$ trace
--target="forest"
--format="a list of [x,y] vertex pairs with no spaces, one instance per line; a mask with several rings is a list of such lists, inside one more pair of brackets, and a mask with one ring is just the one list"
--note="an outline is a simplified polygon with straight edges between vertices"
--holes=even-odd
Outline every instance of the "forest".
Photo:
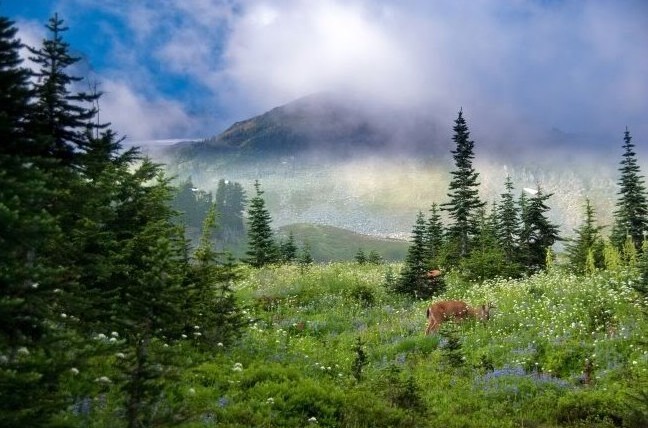
[[[550,195],[539,185],[515,195],[515,184],[507,177],[499,201],[481,201],[470,132],[461,109],[453,126],[454,162],[446,201],[430,201],[430,214],[416,213],[405,260],[386,263],[378,253],[358,248],[354,261],[315,264],[308,244],[296,242],[292,235],[277,238],[259,180],[250,197],[239,184],[221,180],[215,196],[166,175],[165,169],[134,148],[126,150],[118,133],[99,119],[101,92],[78,90],[84,78],[71,74],[77,61],[65,39],[65,23],[56,15],[47,22],[48,37],[37,47],[28,47],[33,68],[23,66],[18,28],[10,18],[0,17],[0,341],[0,425],[7,427],[147,427],[151,426],[296,427],[310,426],[351,427],[447,426],[454,427],[642,427],[648,425],[648,316],[648,198],[629,129],[623,135],[614,223],[609,231],[598,224],[592,204],[584,200],[582,225],[566,240],[548,217]],[[489,321],[446,322],[433,334],[425,335],[426,310],[432,301],[455,299],[494,306]],[[245,236],[245,255],[236,259],[227,248]]]

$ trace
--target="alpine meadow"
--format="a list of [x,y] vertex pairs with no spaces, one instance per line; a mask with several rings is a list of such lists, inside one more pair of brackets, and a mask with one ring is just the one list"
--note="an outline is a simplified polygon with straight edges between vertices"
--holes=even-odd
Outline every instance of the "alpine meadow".
[[[648,197],[641,155],[648,135],[636,135],[632,127],[608,130],[617,137],[600,150],[582,145],[582,137],[557,130],[531,135],[524,149],[506,140],[480,145],[480,128],[467,100],[442,121],[409,103],[380,104],[351,91],[319,90],[234,124],[206,138],[182,138],[168,146],[131,141],[105,120],[102,89],[92,80],[84,59],[68,39],[67,21],[56,13],[45,23],[42,43],[30,46],[20,38],[32,28],[23,20],[0,16],[0,427],[432,427],[639,428],[648,426]],[[228,80],[214,78],[225,92],[236,92]],[[572,138],[580,147],[562,147],[561,142]],[[125,12],[108,0],[113,16]],[[158,67],[174,67],[160,55]],[[182,2],[199,9],[208,2]]]

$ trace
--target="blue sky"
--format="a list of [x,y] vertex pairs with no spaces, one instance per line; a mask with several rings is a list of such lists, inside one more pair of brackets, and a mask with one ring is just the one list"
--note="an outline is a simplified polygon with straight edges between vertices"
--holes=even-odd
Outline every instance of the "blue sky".
[[105,94],[102,104],[102,119],[111,121],[115,130],[133,140],[204,137],[218,133],[234,121],[241,120],[297,98],[319,91],[354,92],[373,102],[421,108],[450,128],[460,106],[465,110],[474,139],[494,139],[557,128],[565,132],[612,136],[611,144],[619,145],[626,124],[639,144],[648,140],[648,2],[641,0],[508,0],[437,0],[428,2],[373,0],[0,0],[0,12],[17,22],[23,42],[37,46],[46,34],[43,24],[56,11],[69,27],[66,37],[74,53],[83,58],[77,73],[99,83]]

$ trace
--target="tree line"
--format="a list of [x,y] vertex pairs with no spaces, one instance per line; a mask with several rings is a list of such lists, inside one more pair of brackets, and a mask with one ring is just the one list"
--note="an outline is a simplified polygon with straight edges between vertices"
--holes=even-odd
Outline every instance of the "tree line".
[[612,268],[620,263],[634,264],[638,260],[645,271],[644,282],[648,282],[648,242],[645,235],[648,230],[648,206],[646,188],[629,131],[625,130],[623,141],[623,154],[620,162],[617,199],[612,230],[606,237],[603,233],[604,227],[597,225],[595,211],[588,198],[584,203],[584,221],[575,231],[575,238],[567,240],[560,237],[558,225],[550,222],[548,200],[553,194],[544,192],[539,183],[535,189],[524,189],[517,198],[514,193],[515,186],[510,176],[505,177],[504,192],[489,208],[479,195],[479,174],[473,166],[474,145],[465,119],[460,109],[453,128],[456,147],[452,152],[455,167],[452,171],[447,195],[448,201],[441,204],[433,202],[427,218],[421,211],[417,214],[404,267],[398,280],[393,283],[396,291],[423,298],[439,294],[443,291],[443,281],[427,274],[431,270],[455,271],[468,280],[483,280],[496,277],[518,277],[535,273],[553,264],[555,256],[551,246],[560,241],[565,241],[565,252],[568,268],[579,274],[590,273],[597,269]]

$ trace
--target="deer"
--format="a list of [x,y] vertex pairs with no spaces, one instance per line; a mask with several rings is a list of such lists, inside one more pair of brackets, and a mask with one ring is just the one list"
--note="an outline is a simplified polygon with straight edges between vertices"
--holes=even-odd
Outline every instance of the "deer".
[[456,300],[440,301],[430,305],[427,309],[427,313],[428,325],[425,334],[428,335],[432,332],[436,332],[444,321],[452,319],[460,321],[465,319],[472,318],[482,321],[487,321],[490,317],[490,309],[495,307],[491,303],[482,305],[478,307],[472,307],[462,301]]

